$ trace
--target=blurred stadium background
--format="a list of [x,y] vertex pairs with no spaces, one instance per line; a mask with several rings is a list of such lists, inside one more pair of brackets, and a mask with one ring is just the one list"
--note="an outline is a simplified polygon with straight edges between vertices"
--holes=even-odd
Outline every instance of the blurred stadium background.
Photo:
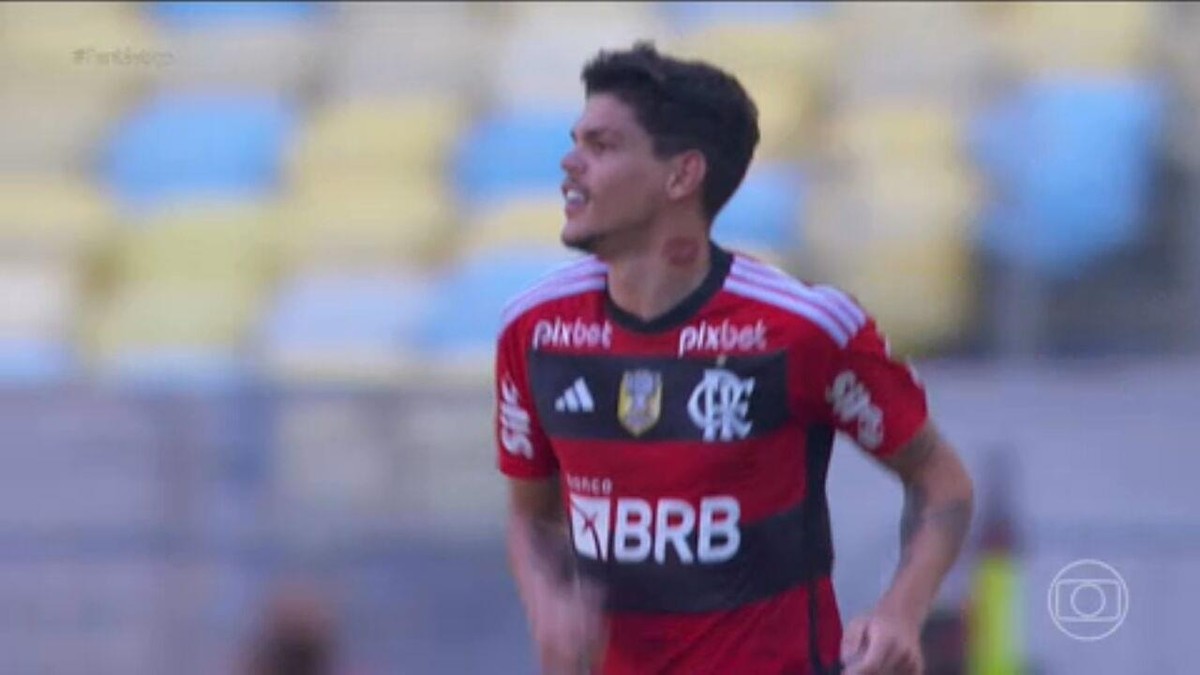
[[[314,593],[331,618],[339,662],[347,673],[534,673],[523,617],[508,579],[500,539],[504,484],[493,469],[489,377],[499,307],[513,293],[562,259],[558,162],[582,102],[578,70],[595,51],[647,37],[669,52],[710,58],[739,75],[760,104],[763,142],[750,176],[716,225],[717,240],[856,293],[930,383],[935,412],[979,479],[981,512],[970,550],[950,578],[929,631],[931,658],[971,663],[970,673],[1195,674],[1200,648],[1189,626],[1200,591],[1200,500],[1194,488],[1200,420],[1200,12],[1194,4],[1088,3],[844,4],[840,3],[0,3],[0,617],[0,673],[210,674],[236,672],[276,599]],[[840,448],[830,475],[844,613],[869,609],[895,564],[900,490],[851,448]],[[1077,642],[1055,628],[1046,600],[1056,571],[1079,558],[1099,558],[1120,570],[1129,588],[1127,621],[1105,641]]]

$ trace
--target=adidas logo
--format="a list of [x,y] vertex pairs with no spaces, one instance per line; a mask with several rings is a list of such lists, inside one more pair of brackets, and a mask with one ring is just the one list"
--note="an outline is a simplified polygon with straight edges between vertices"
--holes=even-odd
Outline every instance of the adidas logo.
[[555,400],[555,409],[559,412],[594,412],[594,401],[583,377],[580,377]]

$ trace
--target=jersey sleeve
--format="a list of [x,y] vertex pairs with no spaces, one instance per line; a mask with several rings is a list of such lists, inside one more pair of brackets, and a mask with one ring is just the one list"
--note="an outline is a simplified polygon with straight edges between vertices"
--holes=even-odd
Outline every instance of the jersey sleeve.
[[508,477],[533,479],[549,477],[557,472],[558,466],[549,441],[538,420],[528,379],[524,349],[514,326],[510,325],[502,333],[497,343],[495,366],[495,409],[494,422],[498,469]]
[[805,379],[809,387],[806,398],[817,407],[818,417],[852,439],[864,450],[881,459],[888,458],[905,445],[928,420],[928,404],[924,386],[912,366],[895,358],[874,320],[855,304],[851,306],[857,322],[856,329],[842,345],[823,335],[810,363],[814,368]]

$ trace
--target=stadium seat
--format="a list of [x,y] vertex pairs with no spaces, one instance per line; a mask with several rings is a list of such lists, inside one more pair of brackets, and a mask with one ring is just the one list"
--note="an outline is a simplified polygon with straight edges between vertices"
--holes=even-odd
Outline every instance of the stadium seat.
[[0,262],[0,305],[6,309],[0,316],[0,387],[12,384],[35,384],[56,381],[69,375],[73,369],[72,346],[75,316],[80,302],[79,273],[70,259],[64,256],[5,256]]
[[304,185],[320,183],[344,174],[369,174],[373,177],[398,179],[409,176],[444,176],[450,159],[450,152],[466,121],[467,113],[462,102],[451,96],[422,95],[418,96],[359,99],[333,103],[317,110],[300,128],[296,141],[287,150],[288,177],[293,189],[304,190]]
[[259,310],[260,296],[243,283],[173,281],[169,283],[135,283],[124,286],[100,301],[88,320],[85,344],[90,371],[103,380],[139,387],[224,387],[243,382],[250,372],[243,350],[248,328]]
[[838,3],[831,24],[836,46],[832,55],[837,64],[834,81],[838,105],[854,107],[895,100],[926,101],[955,105],[958,109],[969,108],[977,84],[987,65],[987,37],[966,3],[956,4],[913,3],[903,4]]
[[97,186],[70,175],[44,175],[14,172],[0,175],[0,250],[52,252],[69,255],[81,253],[92,248],[111,232],[115,223],[113,206],[107,195]]
[[121,125],[113,136],[104,161],[105,179],[124,205],[137,210],[154,208],[176,198],[209,197],[252,199],[266,197],[278,188],[281,154],[293,126],[294,110],[275,97],[249,94],[181,93],[161,95],[150,100]]
[[907,353],[927,353],[960,338],[969,325],[974,289],[972,261],[973,226],[979,206],[979,192],[967,166],[948,162],[940,164],[912,162],[899,155],[889,162],[882,158],[841,167],[813,189],[813,204],[799,236],[802,276],[838,285],[857,295],[875,315],[898,348]]
[[356,268],[400,265],[405,266],[428,267],[449,254],[455,232],[456,205],[445,182],[430,179],[347,174],[331,174],[324,185],[313,184],[292,196],[284,205],[285,216],[281,223],[279,242],[287,267],[341,267]]
[[716,219],[713,234],[716,239],[735,247],[745,247],[747,251],[782,251],[786,257],[798,244],[794,239],[796,221],[804,209],[803,203],[805,183],[798,167],[786,164],[758,164],[753,166],[740,187]]
[[260,203],[186,203],[141,219],[131,220],[113,243],[113,252],[103,260],[102,288],[84,316],[84,343],[90,367],[102,377],[139,386],[164,385],[226,386],[243,380],[249,372],[242,349],[275,271],[272,237],[278,234],[275,209]]
[[989,12],[1002,63],[1021,75],[1129,75],[1144,71],[1152,65],[1156,26],[1164,17],[1165,6],[1155,3],[1130,2],[1080,3],[1037,2],[1033,3],[1000,3]]
[[465,224],[457,249],[460,255],[466,257],[491,251],[526,247],[549,248],[560,246],[560,235],[565,219],[562,198],[557,195],[546,197],[516,197],[498,202],[480,210]]
[[118,120],[131,97],[139,94],[152,80],[156,68],[125,62],[136,54],[160,52],[163,48],[149,23],[140,17],[132,3],[62,3],[0,3],[0,61],[6,64],[0,76],[0,171],[82,171],[91,169],[99,145],[111,125]]
[[273,377],[290,381],[335,381],[364,384],[394,382],[412,369],[418,359],[412,347],[431,300],[431,287],[423,276],[395,272],[385,273],[342,272],[297,275],[282,285],[264,319],[258,346],[267,372]]
[[322,72],[319,63],[324,46],[324,26],[318,23],[306,22],[263,23],[259,22],[218,22],[163,32],[169,46],[169,63],[162,67],[152,69],[159,87],[169,90],[194,91],[198,90],[241,91],[298,98],[306,94]]
[[1004,196],[993,203],[983,226],[982,245],[1001,257],[1031,265],[1041,273],[1058,278],[1075,275],[1093,261],[1135,241],[1143,227],[1150,198],[1152,162],[1162,117],[1162,98],[1155,84],[1150,81],[1055,78],[1029,82],[1018,94],[982,115],[976,122],[975,152],[996,193]]
[[657,2],[657,6],[674,27],[683,30],[689,30],[732,22],[744,22],[749,21],[765,23],[785,22],[829,15],[835,3],[815,1],[769,2],[708,2],[682,1],[678,2]]
[[465,257],[448,267],[436,287],[431,311],[427,313],[417,341],[417,346],[438,371],[450,374],[476,375],[490,370],[503,307],[512,299],[550,271],[578,256],[560,247],[543,248],[521,247]]
[[170,283],[174,282],[237,283],[252,287],[266,283],[276,272],[276,240],[282,233],[278,209],[271,203],[217,203],[189,202],[176,205],[171,210],[128,221],[116,241],[112,273],[119,283]]
[[328,13],[328,2],[212,2],[208,1],[186,2],[152,2],[147,9],[155,20],[173,29],[198,29],[216,26],[221,27],[255,24],[270,24],[313,20]]
[[832,66],[829,57],[831,46],[829,29],[824,22],[808,20],[768,23],[745,20],[706,25],[673,37],[663,45],[664,49],[685,58],[699,58],[716,63],[736,74],[758,106],[761,140],[758,156],[772,160],[794,159],[809,148],[815,133],[816,113],[825,90]]
[[71,344],[65,340],[31,339],[19,339],[0,336],[0,390],[26,386],[38,387],[66,383],[76,374],[77,365],[73,357]]
[[482,16],[477,3],[398,3],[354,2],[333,4],[334,17],[331,24],[333,47],[321,64],[328,70],[323,82],[325,93],[334,100],[351,100],[367,97],[428,94],[458,96],[477,96],[488,86],[488,69],[479,66],[493,61],[494,44],[503,37],[495,23]]
[[461,140],[455,151],[453,174],[457,193],[464,204],[473,210],[491,201],[518,196],[541,196],[558,195],[563,178],[561,160],[571,148],[569,134],[578,117],[578,111],[529,109],[524,111],[489,114],[478,121]]
[[894,101],[844,108],[833,122],[827,140],[828,159],[834,163],[871,164],[903,162],[909,164],[944,166],[964,162],[963,122],[951,107],[927,101]]
[[495,56],[488,64],[488,89],[492,105],[501,112],[534,107],[577,109],[582,106],[584,96],[580,75],[583,66],[602,49],[624,49],[641,39],[652,38],[663,33],[664,26],[650,5],[638,3],[516,3],[502,39],[496,46]]

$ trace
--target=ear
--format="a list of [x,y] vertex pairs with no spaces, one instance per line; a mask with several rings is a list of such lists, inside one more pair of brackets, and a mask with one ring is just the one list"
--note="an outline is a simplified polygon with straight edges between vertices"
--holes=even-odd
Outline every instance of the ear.
[[707,171],[707,164],[703,153],[696,150],[688,150],[673,158],[672,167],[667,176],[666,190],[668,197],[675,200],[684,198],[692,194],[701,192]]

